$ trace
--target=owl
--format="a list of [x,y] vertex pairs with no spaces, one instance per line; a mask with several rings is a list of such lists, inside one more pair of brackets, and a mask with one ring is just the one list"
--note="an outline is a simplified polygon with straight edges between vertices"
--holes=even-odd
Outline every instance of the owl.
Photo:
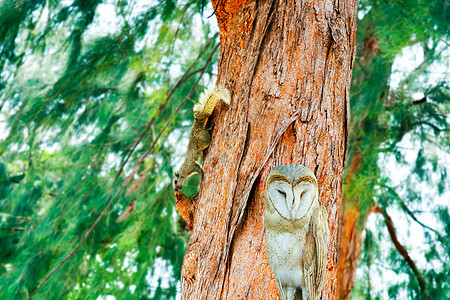
[[265,233],[266,237],[268,261],[274,272],[280,294],[283,300],[315,300],[320,294],[323,286],[326,269],[327,246],[329,237],[328,214],[326,210],[318,201],[318,191],[317,180],[313,172],[308,167],[298,164],[283,165],[272,168],[267,177],[265,193],[266,197],[266,206],[264,216]]

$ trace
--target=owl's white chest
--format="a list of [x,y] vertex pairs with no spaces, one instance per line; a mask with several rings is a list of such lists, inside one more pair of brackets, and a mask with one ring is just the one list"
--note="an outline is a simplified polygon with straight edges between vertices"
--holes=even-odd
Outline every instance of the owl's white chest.
[[269,264],[274,272],[277,280],[284,285],[291,286],[301,286],[303,274],[301,268],[301,260],[306,232],[304,231],[294,233],[266,230],[266,239]]

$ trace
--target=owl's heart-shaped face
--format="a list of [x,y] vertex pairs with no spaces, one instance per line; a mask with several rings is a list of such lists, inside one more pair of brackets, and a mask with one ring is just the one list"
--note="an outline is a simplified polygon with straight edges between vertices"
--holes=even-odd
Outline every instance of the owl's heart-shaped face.
[[313,172],[308,168],[299,164],[293,164],[291,165],[282,165],[272,168],[268,175],[266,183],[266,190],[267,204],[271,210],[274,210],[282,217],[289,220],[297,220],[307,215],[313,205],[314,201],[318,201],[318,197],[317,180]]
[[316,187],[311,181],[301,181],[293,185],[286,180],[280,178],[280,180],[275,180],[270,183],[268,187],[268,191],[267,195],[274,209],[284,218],[292,220],[300,219],[307,214],[316,196]]

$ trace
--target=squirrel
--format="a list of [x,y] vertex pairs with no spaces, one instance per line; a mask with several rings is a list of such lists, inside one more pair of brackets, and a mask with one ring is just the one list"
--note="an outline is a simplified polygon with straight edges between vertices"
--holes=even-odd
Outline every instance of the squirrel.
[[210,85],[200,96],[198,103],[193,107],[194,115],[194,119],[192,127],[185,160],[179,170],[174,173],[173,183],[173,187],[175,191],[181,190],[186,179],[195,173],[197,173],[203,176],[203,171],[199,164],[202,153],[202,151],[210,145],[211,138],[209,133],[205,127],[209,117],[212,113],[219,100],[222,99],[225,103],[230,104],[230,93],[226,88],[214,85]]

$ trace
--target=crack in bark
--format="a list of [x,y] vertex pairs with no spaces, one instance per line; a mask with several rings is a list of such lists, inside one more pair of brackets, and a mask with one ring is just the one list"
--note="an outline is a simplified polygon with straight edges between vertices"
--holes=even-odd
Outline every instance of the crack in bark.
[[[240,169],[246,153],[247,153],[249,145],[248,146],[248,142],[250,137],[250,123],[246,122],[246,129],[245,127],[246,135],[244,142],[243,140],[244,145],[242,149],[242,151],[239,157],[239,162],[237,167],[236,178],[235,182],[239,182],[240,173],[239,172]],[[236,198],[237,189],[235,189],[234,192],[233,199],[233,203]],[[230,220],[229,218],[230,222],[232,218],[232,209],[230,212]],[[227,235],[227,239],[228,241],[228,237]],[[231,224],[231,221],[230,223],[227,224]]]
[[[320,112],[322,108],[322,104],[324,101],[324,94],[327,77],[328,67],[328,63],[333,44],[332,37],[331,40],[328,42],[327,51],[324,61],[324,62],[323,81],[321,95],[321,99],[319,108]],[[331,34],[331,28],[330,30],[330,36]]]
[[349,122],[350,116],[349,97],[349,92],[347,87],[345,87],[345,95],[344,112],[345,116],[344,117],[344,147],[343,164],[344,168],[346,165],[346,161],[348,152],[349,134]]
[[[262,168],[260,167],[257,173],[253,175],[250,181],[245,184],[241,198],[238,198],[238,189],[235,189],[232,202],[232,206],[229,215],[229,219],[225,243],[224,249],[222,253],[226,257],[228,265],[230,257],[228,254],[231,247],[237,226],[241,223],[244,211],[247,206],[249,192],[253,187],[253,185]],[[272,1],[268,14],[269,16],[264,27],[263,33],[256,48],[258,55],[256,59],[253,63],[252,72],[248,86],[246,116],[246,136],[243,142],[244,144],[241,154],[239,156],[239,162],[237,167],[236,178],[235,182],[239,182],[240,176],[239,170],[241,169],[242,163],[248,150],[250,137],[251,128],[248,119],[249,104],[252,84],[260,61],[262,56],[264,46],[267,39],[267,34],[272,23],[274,15],[275,9],[274,9],[276,1]],[[252,41],[256,29],[259,10],[259,6],[255,7],[256,13],[251,32],[250,39]],[[221,285],[221,293],[223,293],[223,289],[226,276],[225,275]],[[238,210],[234,210],[236,204],[240,204]],[[241,203],[244,198],[245,203]],[[251,46],[251,41],[248,45]],[[226,272],[229,272],[227,267]],[[257,0],[256,5],[259,4]],[[236,201],[238,199],[241,201]]]
[[249,48],[251,45],[251,41],[253,41],[255,30],[256,32],[256,28],[259,14],[259,1],[255,1],[255,14],[252,25],[252,30],[251,28],[249,39],[249,43],[248,43],[246,48],[245,53],[249,53]]
[[[263,50],[265,45],[266,45],[265,41],[267,40],[267,35],[272,24],[273,18],[275,14],[275,9],[274,9],[276,1],[272,1],[272,3],[268,13],[268,17],[264,26],[263,33],[259,41],[258,42],[257,48],[255,50],[258,54],[257,58],[256,59],[252,68],[252,72],[250,76],[250,81],[248,87],[247,101],[249,105],[249,102],[251,94],[251,88],[253,83],[254,77],[258,68],[260,61],[264,51]],[[252,28],[251,42],[252,40],[253,42],[253,36],[254,28]],[[248,110],[247,112],[247,122],[248,120]],[[255,15],[255,19],[256,21],[256,17]],[[258,8],[257,13],[259,10]],[[249,45],[251,44],[250,42]]]

